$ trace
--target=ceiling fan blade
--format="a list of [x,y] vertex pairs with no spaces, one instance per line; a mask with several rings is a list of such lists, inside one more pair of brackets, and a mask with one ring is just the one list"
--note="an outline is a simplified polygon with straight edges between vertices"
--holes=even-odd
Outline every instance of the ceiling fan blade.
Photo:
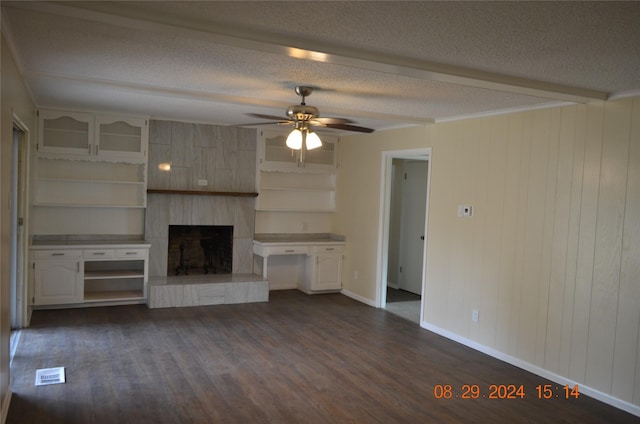
[[324,124],[345,124],[354,123],[354,121],[345,118],[327,117],[317,117],[319,118],[314,118],[314,121],[316,121],[320,122]]
[[235,124],[234,127],[249,127],[253,126],[274,125],[291,125],[293,121],[271,121],[269,122],[249,123]]
[[287,117],[281,117],[270,115],[258,114],[254,113],[250,113],[246,115],[253,117],[263,119],[274,120],[279,121],[283,121],[290,122],[285,118]]
[[324,125],[328,128],[340,129],[349,131],[366,133],[370,133],[374,132],[374,129],[363,127],[346,124],[326,124]]

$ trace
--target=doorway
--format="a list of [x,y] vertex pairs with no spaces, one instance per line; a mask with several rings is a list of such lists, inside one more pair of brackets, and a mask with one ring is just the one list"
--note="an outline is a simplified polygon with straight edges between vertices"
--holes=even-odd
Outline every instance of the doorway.
[[381,265],[377,290],[379,306],[393,313],[416,323],[422,322],[422,309],[424,294],[424,268],[426,253],[426,231],[430,165],[430,148],[405,151],[384,152],[382,165],[383,185],[383,202],[381,208],[382,236],[380,245]]

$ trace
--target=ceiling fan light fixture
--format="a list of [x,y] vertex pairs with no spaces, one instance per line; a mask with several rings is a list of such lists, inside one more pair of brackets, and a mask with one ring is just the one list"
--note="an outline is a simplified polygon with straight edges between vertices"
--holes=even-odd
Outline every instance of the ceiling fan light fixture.
[[322,146],[322,144],[321,140],[317,134],[313,132],[307,130],[308,132],[306,136],[306,146],[307,150],[311,150]]
[[301,131],[300,130],[296,128],[296,129],[292,130],[290,134],[288,136],[286,140],[286,145],[290,148],[296,150],[300,150],[302,147],[303,136]]

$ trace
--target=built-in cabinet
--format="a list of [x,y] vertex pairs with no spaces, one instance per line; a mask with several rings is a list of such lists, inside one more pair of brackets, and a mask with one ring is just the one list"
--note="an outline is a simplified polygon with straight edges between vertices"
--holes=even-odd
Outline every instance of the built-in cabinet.
[[37,251],[33,252],[34,262],[34,273],[35,287],[33,303],[37,305],[72,304],[83,302],[83,271],[82,250],[70,250]]
[[[269,279],[270,286],[278,289],[297,288],[309,294],[340,290],[342,286],[342,271],[344,240],[339,236],[331,235],[331,215],[336,209],[336,181],[338,137],[321,133],[322,147],[305,152],[295,151],[286,146],[287,131],[277,130],[263,130],[258,132],[257,159],[257,184],[259,195],[256,201],[256,237],[254,241],[255,271]],[[304,161],[299,161],[302,153]]]
[[260,194],[258,198],[256,207],[257,211],[274,212],[333,212],[335,208],[336,163],[337,157],[336,153],[337,137],[322,135],[322,147],[304,152],[304,163],[299,162],[300,151],[291,150],[286,145],[286,133],[263,130],[259,133],[258,148],[258,186]]
[[67,156],[72,155],[94,160],[117,160],[124,159],[140,162],[145,160],[148,143],[148,121],[143,118],[102,114],[48,110],[39,110],[40,133],[37,151],[41,154],[49,154]]
[[117,234],[141,235],[144,231],[144,209],[146,205],[148,129],[148,122],[145,118],[104,114],[51,110],[40,110],[38,114],[40,129],[35,155],[32,159],[32,198],[34,234],[103,234],[110,229]]
[[96,245],[49,245],[41,247],[36,246],[32,247],[35,288],[33,302],[34,306],[56,305],[66,305],[85,306],[98,303],[105,304],[140,303],[145,302],[147,297],[148,267],[148,256],[149,244],[140,243],[112,245],[106,248]]
[[[121,115],[55,110],[39,110],[38,114],[39,124],[36,148],[30,162],[31,176],[31,228],[33,235],[31,250],[33,293],[32,303],[35,307],[133,303],[145,303],[147,296],[148,252],[150,246],[142,241],[129,242],[143,237],[146,202],[148,130],[148,119]],[[92,240],[93,245],[87,244],[85,240]]]
[[313,246],[311,249],[311,255],[307,256],[305,270],[305,278],[302,284],[299,288],[306,293],[331,290],[337,290],[341,289],[342,285],[341,277],[342,273],[343,249],[343,245],[325,245],[321,246]]

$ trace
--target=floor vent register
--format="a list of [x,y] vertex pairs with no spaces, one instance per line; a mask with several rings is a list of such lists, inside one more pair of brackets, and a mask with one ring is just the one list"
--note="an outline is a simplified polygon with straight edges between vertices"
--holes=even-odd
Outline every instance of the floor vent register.
[[38,386],[45,385],[58,384],[65,383],[65,367],[57,367],[53,368],[40,369],[36,370],[36,378],[35,385]]

